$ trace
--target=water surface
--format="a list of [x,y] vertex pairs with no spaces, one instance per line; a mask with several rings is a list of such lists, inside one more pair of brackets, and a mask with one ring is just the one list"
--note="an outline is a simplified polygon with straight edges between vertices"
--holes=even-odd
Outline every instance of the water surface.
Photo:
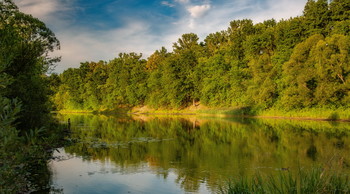
[[337,123],[314,121],[299,121],[264,119],[222,118],[188,117],[125,116],[121,117],[92,115],[60,115],[59,119],[65,123],[70,117],[71,125],[71,134],[69,138],[74,144],[60,149],[54,153],[55,159],[50,164],[53,173],[52,183],[55,188],[61,190],[65,193],[214,193],[218,192],[227,185],[227,181],[234,178],[248,177],[257,173],[270,175],[320,166],[327,168],[343,168],[345,173],[349,173],[350,159],[349,149],[350,145],[350,125],[346,123]]

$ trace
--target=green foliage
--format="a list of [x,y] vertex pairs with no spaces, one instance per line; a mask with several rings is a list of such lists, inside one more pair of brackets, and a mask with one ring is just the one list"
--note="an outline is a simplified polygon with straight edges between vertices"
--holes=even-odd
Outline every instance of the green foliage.
[[350,89],[348,80],[350,75],[350,50],[349,40],[350,34],[349,1],[334,0],[330,4],[325,0],[308,0],[301,16],[280,21],[270,20],[255,24],[249,19],[231,21],[227,30],[209,34],[203,42],[199,42],[199,37],[192,33],[182,35],[173,45],[173,51],[169,52],[164,48],[154,52],[146,61],[135,53],[123,54],[108,63],[102,61],[98,69],[94,62],[88,63],[77,69],[69,69],[59,76],[61,84],[54,98],[58,109],[112,109],[146,105],[156,108],[184,108],[191,105],[196,106],[201,104],[211,107],[250,107],[253,112],[258,112],[277,109],[291,111],[303,109],[322,108],[333,110],[340,108],[347,108],[350,100]]
[[349,89],[347,83],[347,77],[349,74],[349,37],[342,35],[334,35],[325,39],[320,35],[314,35],[296,46],[290,60],[284,65],[284,80],[286,86],[282,94],[281,103],[285,108],[302,108],[316,106],[328,106],[332,107],[347,106],[347,92]]
[[[23,109],[22,103],[17,99],[11,99],[4,97],[0,92],[0,175],[0,191],[3,193],[22,193],[27,192],[30,190],[40,190],[42,186],[46,187],[48,184],[50,174],[49,174],[46,161],[48,158],[50,153],[45,150],[54,144],[58,140],[51,138],[52,141],[44,140],[43,136],[49,137],[47,130],[43,128],[36,130],[30,130],[30,132],[25,132],[25,136],[19,136],[20,131],[16,129],[16,125],[21,112]],[[6,80],[4,71],[0,71],[0,77],[3,77],[2,87],[6,88],[11,83],[11,79],[8,76]]]
[[330,12],[331,12],[331,16],[332,20],[337,21],[345,21],[350,19],[350,1],[348,0],[332,0],[332,1],[329,6]]
[[316,0],[318,1],[312,0],[308,0],[308,1],[305,6],[304,10],[305,24],[309,27],[308,31],[309,35],[312,35],[317,33],[320,34],[325,34],[325,28],[330,20],[330,15],[328,7],[328,1],[326,0]]
[[112,108],[118,105],[123,105],[134,106],[138,104],[142,104],[144,102],[146,90],[146,81],[147,77],[146,68],[146,61],[140,58],[143,56],[135,53],[131,53],[129,54],[120,54],[119,57],[111,61],[107,66],[109,70],[108,77],[106,81],[105,89],[107,96],[107,107]]
[[50,92],[48,85],[50,81],[52,92],[56,92],[60,81],[57,77],[50,80],[45,74],[50,68],[53,63],[58,61],[60,58],[50,58],[49,53],[59,47],[59,43],[52,32],[46,27],[44,23],[33,17],[20,12],[15,4],[9,0],[0,1],[0,193],[27,193],[38,190],[45,189],[49,186],[49,178],[50,174],[47,167],[47,160],[50,155],[49,149],[57,144],[59,135],[53,130],[55,125],[51,124],[50,114],[48,114],[49,100],[48,96]]
[[201,60],[198,67],[198,71],[202,71],[204,73],[201,73],[202,79],[200,87],[201,88],[200,95],[201,102],[207,105],[214,106],[227,106],[231,105],[230,102],[229,92],[231,87],[230,78],[229,74],[226,73],[230,68],[230,64],[226,63],[223,56],[219,54],[215,54],[215,55],[206,60]]
[[348,193],[350,190],[350,186],[349,179],[348,175],[345,175],[338,171],[334,172],[333,170],[325,170],[321,168],[315,167],[312,169],[307,171],[299,169],[298,173],[294,174],[288,170],[284,172],[279,173],[276,177],[273,176],[265,177],[259,174],[252,178],[248,180],[243,178],[234,180],[232,180],[228,183],[227,188],[220,191],[223,193],[228,193],[232,194],[237,193]]
[[[284,194],[287,188],[280,188],[281,181],[288,188],[292,188],[294,184],[302,184],[305,191],[311,191],[310,187],[318,183],[320,191],[328,191],[349,186],[348,178],[350,156],[347,152],[350,146],[350,127],[348,123],[342,122],[333,123],[329,122],[285,120],[279,119],[251,119],[232,117],[218,118],[186,116],[142,115],[120,115],[64,114],[58,115],[63,122],[70,118],[72,124],[71,137],[76,143],[64,148],[67,153],[81,157],[88,161],[109,161],[127,171],[142,168],[145,163],[149,164],[157,175],[167,177],[170,171],[179,180],[178,184],[187,192],[198,192],[202,186],[210,188],[212,193],[216,193],[216,189],[228,179],[237,178],[232,180],[232,186],[241,180],[247,181],[246,187],[255,180],[255,190],[259,186],[271,193],[278,189]],[[311,170],[313,166],[323,167],[315,172]],[[329,181],[329,185],[324,189],[321,184]],[[268,182],[274,182],[277,189],[273,188]],[[299,183],[298,172],[304,179]],[[262,178],[255,176],[255,172],[260,173]],[[333,174],[336,180],[329,179]],[[322,178],[318,176],[324,171]],[[268,184],[271,188],[265,188]],[[311,186],[310,177],[313,181]],[[301,168],[301,172],[297,171]]]
[[27,128],[38,127],[44,124],[47,119],[43,116],[48,112],[47,103],[47,98],[48,90],[45,81],[44,73],[51,68],[52,63],[57,62],[60,58],[52,58],[48,54],[59,47],[59,42],[52,31],[45,26],[45,24],[32,16],[21,13],[12,1],[2,1],[0,4],[0,65],[3,76],[9,76],[12,80],[8,87],[2,89],[2,94],[8,98],[12,99],[16,98],[22,102],[23,109],[19,114],[19,128],[23,129]]
[[309,61],[310,53],[311,49],[317,44],[317,42],[323,39],[322,35],[314,35],[309,38],[296,46],[293,53],[288,62],[284,64],[283,69],[283,80],[285,84],[285,87],[282,93],[281,102],[282,106],[291,109],[298,108],[302,108],[314,105],[315,103],[313,94],[316,88],[316,76],[313,62]]
[[49,133],[47,129],[42,128],[25,132],[24,136],[19,136],[19,130],[16,129],[16,120],[22,110],[21,105],[17,100],[10,100],[0,96],[0,175],[0,191],[3,193],[25,193],[31,191],[41,190],[49,187],[50,173],[48,169],[47,162],[51,154],[48,150],[50,147],[57,146],[58,139],[62,136],[50,134],[51,133],[56,133],[59,131],[55,131],[51,128]]

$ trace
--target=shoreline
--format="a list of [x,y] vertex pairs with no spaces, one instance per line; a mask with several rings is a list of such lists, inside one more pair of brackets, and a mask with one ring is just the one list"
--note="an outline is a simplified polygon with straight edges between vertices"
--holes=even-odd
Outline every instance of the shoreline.
[[[245,113],[244,108],[240,107],[226,108],[204,108],[202,107],[198,108],[188,107],[184,109],[176,109],[178,110],[170,109],[154,109],[143,106],[143,107],[122,108],[113,110],[69,110],[51,111],[51,113],[58,114],[91,114],[114,115],[151,115],[167,115],[171,116],[172,115],[177,116],[182,115],[186,116],[190,115],[201,116],[226,117],[254,118],[269,119],[299,120],[321,121],[336,122],[350,122],[350,117],[346,114],[348,111],[350,116],[350,111],[345,110],[341,110],[317,109],[317,114],[313,116],[316,111],[313,109],[308,109],[302,110],[298,112],[293,111],[287,112],[282,112],[277,110],[273,110],[263,111],[259,113],[253,114]],[[277,114],[273,114],[274,111]]]

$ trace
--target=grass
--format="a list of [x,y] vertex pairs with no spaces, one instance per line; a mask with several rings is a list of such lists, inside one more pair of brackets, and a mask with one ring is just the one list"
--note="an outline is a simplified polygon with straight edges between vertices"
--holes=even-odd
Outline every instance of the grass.
[[51,111],[51,113],[58,113],[67,114],[67,113],[71,114],[78,113],[76,114],[87,113],[92,113],[95,111],[89,110],[77,110],[79,109],[73,110],[73,109],[71,110],[65,109],[63,110],[55,111]]
[[315,193],[350,193],[350,184],[349,175],[340,173],[341,171],[326,170],[321,168],[312,168],[314,169],[304,171],[299,169],[294,175],[291,171],[281,171],[278,175],[272,176],[264,176],[257,174],[249,179],[245,178],[241,178],[229,181],[226,188],[221,188],[221,193],[226,193],[230,194],[239,193],[289,193],[308,194]]
[[249,107],[235,107],[227,108],[223,107],[225,108],[213,108],[201,109],[195,112],[202,114],[206,114],[221,115],[227,115],[244,116],[254,116],[257,114]]
[[350,121],[350,109],[345,109],[340,108],[336,109],[322,108],[308,108],[295,110],[291,110],[269,109],[264,110],[251,108],[252,107],[233,107],[231,108],[218,108],[202,109],[195,112],[201,114],[224,115],[238,116],[257,117],[280,118],[308,119],[315,120],[343,121]]
[[90,114],[102,114],[106,115],[121,114],[153,114],[158,115],[156,114],[162,115],[162,114],[166,115],[195,114],[195,111],[190,110],[186,109],[156,109],[150,108],[146,106],[134,107],[130,107],[124,106],[126,107],[120,107],[112,109],[89,110],[73,110],[68,109],[56,111],[52,111],[52,113],[73,114],[85,114],[83,113]]
[[309,108],[307,109],[295,110],[291,110],[289,111],[272,109],[261,111],[257,114],[263,116],[278,116],[291,117],[312,118],[316,118],[328,120],[350,120],[350,110],[348,109],[337,109],[317,108]]
[[56,112],[61,113],[84,113],[107,114],[150,114],[181,115],[191,114],[202,115],[229,116],[237,116],[258,117],[281,118],[309,119],[316,120],[343,121],[350,121],[350,110],[345,108],[332,109],[328,108],[309,108],[294,110],[287,110],[289,111],[278,109],[268,109],[264,110],[250,107],[217,107],[213,108],[207,107],[201,105],[197,107],[191,106],[186,108],[178,109],[154,109],[146,106],[136,107],[120,107],[115,109],[109,110],[94,110],[96,111],[88,110],[61,110]]

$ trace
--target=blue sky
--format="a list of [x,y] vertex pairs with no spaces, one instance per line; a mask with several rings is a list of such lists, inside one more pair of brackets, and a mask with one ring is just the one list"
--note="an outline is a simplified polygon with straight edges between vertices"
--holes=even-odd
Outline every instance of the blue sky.
[[163,46],[172,52],[172,44],[185,33],[195,32],[202,42],[208,34],[227,29],[230,21],[240,19],[251,19],[256,23],[273,18],[278,21],[283,18],[287,19],[291,17],[301,15],[307,0],[192,0],[14,0],[20,10],[44,21],[50,29],[54,31],[61,43],[61,50],[52,55],[62,56],[62,60],[57,66],[55,71],[59,73],[70,67],[79,67],[80,62],[104,60],[108,61],[118,56],[122,52],[130,52],[143,53],[144,59]]

